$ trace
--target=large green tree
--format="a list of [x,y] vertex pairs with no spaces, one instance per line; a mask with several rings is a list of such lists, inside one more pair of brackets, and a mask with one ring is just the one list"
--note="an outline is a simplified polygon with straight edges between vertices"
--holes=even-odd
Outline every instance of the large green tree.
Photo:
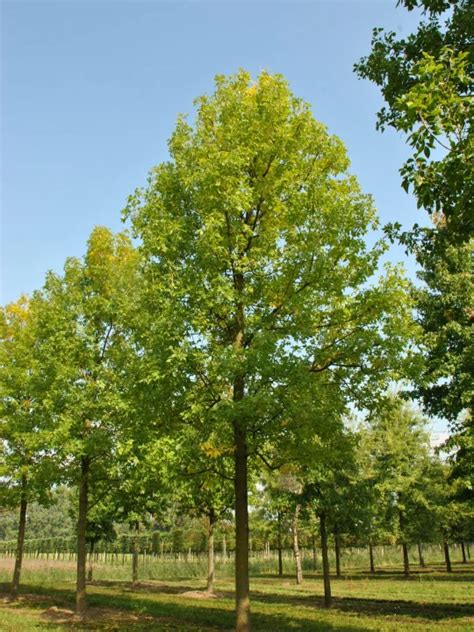
[[415,377],[416,394],[421,397],[427,411],[443,416],[454,423],[454,433],[450,445],[461,470],[469,471],[472,486],[473,389],[472,308],[474,295],[473,262],[474,216],[472,202],[474,198],[474,139],[473,135],[474,105],[472,97],[474,61],[474,14],[470,0],[401,0],[397,3],[409,10],[422,10],[422,19],[416,31],[404,38],[378,28],[374,30],[371,53],[356,64],[357,75],[370,80],[380,87],[386,105],[378,112],[378,127],[383,130],[386,125],[404,133],[413,152],[401,168],[402,184],[406,190],[412,189],[419,207],[429,212],[433,226],[422,228],[416,224],[409,232],[401,232],[401,226],[396,222],[386,228],[393,238],[394,234],[416,257],[424,285],[417,291],[418,315],[424,334],[421,342],[426,362]]
[[197,99],[197,114],[192,126],[181,116],[169,143],[171,158],[151,171],[148,186],[131,197],[125,214],[130,217],[145,260],[148,283],[155,288],[154,311],[159,317],[168,312],[171,326],[177,323],[185,334],[179,343],[170,345],[168,366],[172,372],[192,374],[192,391],[207,393],[207,400],[197,397],[186,418],[208,420],[233,456],[236,528],[236,585],[237,631],[250,631],[248,552],[248,458],[261,454],[267,438],[283,431],[285,420],[281,392],[301,392],[311,379],[324,383],[324,374],[335,374],[339,383],[350,381],[354,393],[383,369],[404,343],[403,331],[407,322],[406,295],[399,273],[393,269],[372,286],[369,281],[376,271],[383,245],[367,249],[364,235],[377,222],[370,198],[362,193],[355,178],[348,172],[349,162],[342,143],[313,118],[309,105],[292,95],[284,78],[263,72],[254,83],[243,70],[232,77],[217,76],[215,94]]

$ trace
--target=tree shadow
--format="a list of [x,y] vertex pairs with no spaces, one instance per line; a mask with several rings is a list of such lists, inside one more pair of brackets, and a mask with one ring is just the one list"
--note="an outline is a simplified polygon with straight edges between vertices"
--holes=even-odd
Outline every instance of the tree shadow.
[[[349,597],[333,597],[333,608],[345,612],[350,612],[370,616],[379,616],[398,615],[413,618],[421,618],[433,620],[441,620],[447,618],[460,618],[474,616],[474,605],[468,604],[434,603],[420,603],[415,601],[403,600],[376,599]],[[316,595],[297,595],[293,596],[269,594],[256,591],[252,591],[252,600],[257,601],[307,607],[314,606],[320,608],[324,607],[323,597]]]
[[[50,628],[57,629],[58,624],[72,630],[98,631],[103,630],[119,632],[150,630],[166,630],[184,632],[195,630],[229,632],[235,629],[235,616],[233,610],[214,602],[204,605],[198,601],[194,602],[188,599],[183,599],[182,603],[157,601],[141,596],[124,594],[114,595],[90,594],[88,600],[90,607],[90,615],[80,622],[70,612],[66,615],[63,609],[72,609],[74,603],[72,590],[56,588],[52,589],[23,585],[20,605],[43,611],[44,623],[40,627],[46,630]],[[333,624],[325,618],[320,621],[302,616],[292,617],[290,609],[285,608],[285,613],[280,612],[273,614],[252,612],[252,629],[256,632],[267,632],[274,629],[280,632],[365,632],[368,628],[355,625]],[[38,588],[42,599],[37,599]],[[52,605],[61,607],[55,610]]]
[[[73,630],[115,630],[119,632],[146,630],[174,630],[182,632],[189,630],[232,630],[234,625],[233,603],[216,600],[194,600],[180,594],[190,588],[195,591],[195,587],[141,582],[136,586],[129,582],[109,581],[97,581],[92,585],[109,589],[120,589],[117,593],[89,593],[88,598],[92,614],[87,621],[76,621],[71,612],[66,616],[60,609],[72,610],[74,606],[74,593],[72,588],[62,587],[52,588],[26,584],[21,587],[19,604],[43,612],[45,630],[60,624]],[[368,629],[354,624],[348,625],[332,624],[323,608],[322,596],[308,595],[284,595],[253,590],[250,595],[253,603],[278,607],[278,613],[263,613],[254,610],[252,616],[254,630],[264,632],[269,630],[311,632],[338,630],[342,632],[361,632]],[[474,616],[474,604],[420,603],[415,601],[342,597],[335,597],[333,610],[343,613],[351,613],[368,617],[393,617],[421,619],[435,621]],[[308,612],[308,618],[300,611],[297,616],[291,616],[292,607],[303,606]],[[233,592],[219,593],[224,597],[233,599]],[[157,600],[153,595],[169,596],[169,600]],[[5,590],[10,585],[2,584],[0,589]],[[314,619],[320,613],[321,620]]]

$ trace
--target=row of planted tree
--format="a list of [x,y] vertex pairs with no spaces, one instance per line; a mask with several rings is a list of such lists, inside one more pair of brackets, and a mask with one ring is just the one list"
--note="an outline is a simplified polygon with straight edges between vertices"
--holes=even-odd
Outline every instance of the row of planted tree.
[[283,77],[262,73],[255,83],[243,70],[233,77],[217,77],[215,95],[199,99],[193,127],[181,117],[169,143],[170,160],[151,170],[148,185],[131,196],[123,217],[130,219],[137,247],[125,233],[115,234],[100,226],[92,232],[84,258],[68,258],[61,274],[49,273],[42,289],[2,309],[0,328],[2,503],[19,507],[18,543],[12,593],[18,592],[29,501],[45,504],[59,484],[77,488],[77,613],[86,611],[86,547],[114,522],[129,523],[138,533],[147,516],[160,516],[172,502],[183,512],[207,516],[210,557],[216,525],[232,511],[234,534],[237,631],[250,631],[249,570],[249,510],[263,513],[269,528],[291,533],[297,564],[299,524],[305,519],[317,525],[323,562],[326,605],[330,605],[328,539],[354,538],[369,545],[384,541],[387,532],[403,545],[408,573],[407,543],[472,539],[472,517],[462,504],[465,485],[461,474],[433,453],[422,417],[389,388],[419,378],[423,362],[411,288],[399,266],[378,267],[387,244],[370,236],[378,221],[371,201],[348,171],[349,162],[343,144],[314,119],[309,106],[292,95]]

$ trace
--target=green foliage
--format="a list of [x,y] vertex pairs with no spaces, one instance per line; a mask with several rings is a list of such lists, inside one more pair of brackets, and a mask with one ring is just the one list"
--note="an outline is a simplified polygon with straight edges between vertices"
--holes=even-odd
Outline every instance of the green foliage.
[[[217,432],[219,450],[232,449],[231,425],[237,418],[248,432],[250,454],[261,450],[265,437],[275,437],[287,417],[280,403],[295,400],[288,392],[301,392],[310,381],[323,383],[322,373],[332,373],[337,384],[350,379],[353,398],[372,395],[376,379],[392,366],[405,343],[410,321],[405,285],[398,269],[389,270],[378,284],[369,284],[385,246],[380,243],[368,250],[364,242],[366,232],[377,223],[370,198],[362,193],[354,177],[348,174],[348,160],[342,143],[313,118],[309,106],[291,94],[283,77],[262,73],[255,83],[243,70],[233,77],[216,77],[216,94],[196,100],[198,108],[194,127],[181,117],[169,144],[172,159],[151,171],[148,187],[131,197],[126,213],[130,217],[146,263],[146,271],[158,313],[173,314],[172,324],[186,335],[170,348],[168,364],[172,371],[194,376],[186,397],[193,397],[185,417],[210,421],[206,432]],[[233,401],[232,389],[237,376],[245,381],[245,398]]]
[[[403,0],[401,4],[409,10],[422,8],[426,19],[420,23],[416,32],[405,38],[398,38],[394,32],[385,33],[382,29],[374,29],[371,53],[356,65],[357,74],[372,81],[380,87],[386,104],[378,114],[378,126],[383,129],[387,125],[405,133],[413,154],[401,168],[402,184],[407,191],[411,186],[418,204],[429,212],[435,227],[422,229],[415,225],[411,231],[400,234],[400,224],[395,223],[385,228],[391,237],[395,236],[413,252],[422,268],[420,276],[426,285],[416,294],[419,320],[423,333],[421,341],[426,363],[413,375],[417,395],[422,397],[426,411],[446,417],[453,422],[460,420],[450,443],[452,449],[459,437],[457,460],[458,468],[465,471],[470,469],[469,438],[472,434],[473,368],[472,330],[473,276],[472,260],[474,179],[473,175],[474,143],[472,129],[474,109],[472,96],[474,17],[470,0]],[[467,488],[472,488],[472,470]]]
[[[473,233],[473,217],[471,205],[474,192],[473,188],[472,167],[474,148],[472,132],[473,110],[472,94],[474,17],[468,0],[454,0],[450,2],[421,2],[417,1],[401,2],[410,10],[417,6],[422,6],[428,19],[420,23],[417,31],[405,38],[397,38],[395,33],[374,29],[371,53],[354,66],[360,77],[367,78],[380,87],[387,106],[382,108],[378,115],[378,127],[382,129],[387,125],[408,134],[408,142],[414,151],[401,170],[404,189],[412,187],[419,206],[424,208],[436,218],[441,213],[450,238],[456,242],[468,241]],[[450,7],[451,13],[443,14]]]

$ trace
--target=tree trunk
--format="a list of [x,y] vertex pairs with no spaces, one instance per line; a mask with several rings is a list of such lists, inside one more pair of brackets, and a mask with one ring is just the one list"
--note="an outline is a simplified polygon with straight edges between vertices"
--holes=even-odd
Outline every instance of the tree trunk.
[[133,539],[132,548],[132,583],[135,584],[138,582],[139,564],[139,546],[138,537],[140,526],[138,520],[135,524],[135,534]]
[[[235,501],[235,530],[236,534],[235,553],[236,632],[250,632],[251,628],[250,611],[249,579],[249,536],[248,513],[248,459],[247,440],[245,422],[237,412],[233,424],[234,435],[235,465],[234,479]],[[234,284],[238,299],[236,314],[236,324],[232,342],[234,349],[237,353],[243,353],[245,322],[243,301],[244,283],[243,272],[234,272]],[[243,400],[245,396],[245,381],[244,374],[239,373],[234,377],[233,390],[233,397],[234,405]]]
[[450,558],[449,545],[447,539],[445,538],[443,543],[444,545],[444,551],[446,567],[447,572],[452,572],[452,568]]
[[222,546],[222,552],[223,562],[226,563],[227,561],[227,548],[226,535],[224,531],[223,535]]
[[410,574],[409,561],[408,546],[406,542],[403,542],[402,545],[403,554],[404,574],[407,578]]
[[208,531],[208,568],[207,581],[206,592],[212,594],[213,594],[214,590],[215,562],[214,551],[214,529],[216,521],[215,511],[211,508],[208,518],[209,518]]
[[422,549],[422,547],[421,543],[418,543],[419,564],[422,568],[424,568],[426,567]]
[[87,577],[87,582],[91,582],[93,578],[93,564],[94,544],[94,540],[91,540],[90,544],[89,555],[89,565]]
[[313,571],[317,571],[317,557],[316,542],[316,538],[314,533],[312,533],[312,553],[313,567]]
[[340,556],[341,556],[340,549],[340,538],[339,533],[337,527],[334,530],[334,539],[335,551],[336,571],[336,575],[339,579],[341,577],[341,573]]
[[277,525],[278,530],[277,535],[278,560],[278,575],[281,577],[283,574],[282,548],[281,531],[281,513],[282,512],[278,511],[277,518]]
[[370,570],[370,574],[375,574],[375,568],[374,559],[373,546],[371,542],[369,542],[369,550]]
[[298,585],[302,583],[303,579],[303,576],[301,564],[301,556],[299,547],[298,536],[298,520],[301,507],[298,503],[295,509],[292,525],[293,545],[293,549],[295,561],[296,569],[296,582]]
[[320,513],[320,518],[321,549],[322,555],[323,573],[324,587],[324,605],[326,608],[330,608],[332,604],[331,588],[330,581],[330,574],[328,554],[328,549],[326,527],[326,517],[324,513]]
[[[402,545],[403,555],[403,559],[404,573],[405,577],[408,577],[410,573],[409,563],[408,546],[405,540],[403,540]],[[405,519],[402,510],[399,510],[399,525],[401,534],[404,539],[404,531]]]
[[23,474],[21,478],[20,510],[18,535],[14,570],[11,591],[11,595],[12,599],[16,599],[18,595],[23,555],[25,535],[26,525],[27,499],[27,480],[26,475]]
[[87,556],[86,541],[87,509],[88,511],[88,496],[89,478],[90,460],[88,456],[81,456],[81,462],[79,500],[79,511],[77,527],[77,573],[76,596],[76,612],[78,616],[82,616],[87,608],[86,595],[86,560]]
[[465,565],[467,562],[466,552],[465,547],[464,541],[461,541],[462,560],[462,561]]
[[248,521],[247,461],[247,449],[245,432],[236,425],[235,430],[235,524],[236,532],[235,555],[236,614],[236,632],[250,632],[249,568],[248,551],[249,542]]

